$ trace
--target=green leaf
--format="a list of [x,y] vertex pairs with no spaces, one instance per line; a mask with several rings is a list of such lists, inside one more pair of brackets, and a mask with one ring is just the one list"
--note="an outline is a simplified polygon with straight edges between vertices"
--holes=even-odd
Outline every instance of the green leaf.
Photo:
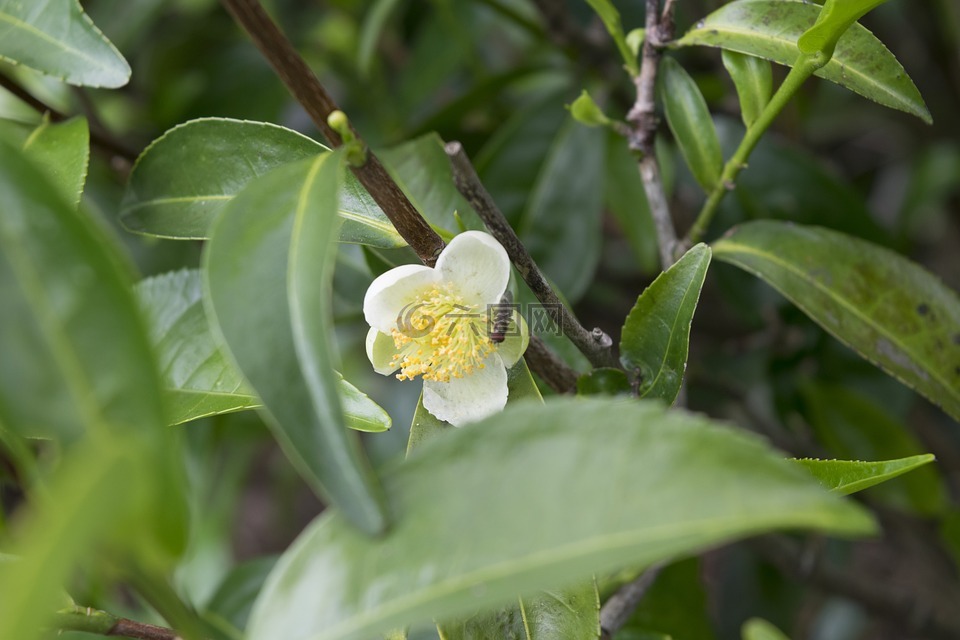
[[59,188],[65,200],[76,206],[80,201],[87,173],[89,158],[89,130],[85,118],[78,116],[60,123],[51,123],[47,116],[35,127],[7,120],[0,120],[0,135],[14,145],[20,148],[45,174],[52,183]]
[[789,638],[775,626],[765,620],[758,618],[751,618],[744,623],[741,632],[743,640],[789,640]]
[[329,319],[332,244],[327,243],[335,229],[340,156],[336,152],[286,166],[253,180],[225,207],[215,222],[205,256],[205,305],[215,318],[230,353],[266,407],[261,412],[284,451],[314,491],[341,507],[349,520],[369,533],[381,530],[386,523],[377,485],[354,437],[347,433],[325,336],[332,330]]
[[203,417],[258,407],[260,403],[253,392],[246,386],[238,369],[227,360],[215,341],[202,306],[202,289],[199,270],[183,270],[143,280],[137,285],[136,292],[148,325],[150,337],[159,361],[164,385],[167,390],[169,413],[169,424],[175,425]]
[[626,320],[621,333],[620,359],[626,369],[639,377],[639,397],[659,398],[671,404],[676,398],[681,388],[688,353],[690,328],[701,290],[711,258],[711,248],[699,243],[659,277],[641,294]]
[[[245,383],[241,372],[224,354],[216,342],[203,308],[201,276],[199,270],[182,270],[143,280],[136,286],[136,292],[149,328],[150,337],[160,365],[167,398],[169,424],[176,425],[200,418],[231,412],[258,408],[262,405],[251,388]],[[338,388],[348,427],[361,431],[380,432],[390,428],[391,422],[388,414],[354,386],[341,378]]]
[[[121,210],[121,222],[130,231],[146,235],[175,239],[206,239],[209,235],[209,227],[219,211],[251,180],[279,166],[315,156],[325,151],[326,147],[294,131],[271,124],[219,118],[202,118],[174,127],[152,143],[141,155],[133,168]],[[352,174],[342,184],[339,215],[345,220],[340,232],[340,241],[389,248],[404,246],[404,242],[383,213]]]
[[960,418],[960,299],[936,277],[898,254],[859,239],[818,227],[807,227],[772,221],[757,221],[737,227],[714,244],[714,253],[718,259],[731,263],[757,276],[775,288],[826,330],[870,361],[925,396],[955,418]]
[[443,142],[436,133],[430,133],[397,146],[377,152],[390,174],[422,215],[441,235],[448,239],[465,229],[460,226],[464,224],[470,229],[484,229],[483,225],[470,206],[455,187],[449,159],[443,147]]
[[863,490],[899,476],[931,462],[936,458],[931,454],[923,454],[895,460],[874,462],[838,460],[801,459],[795,461],[801,466],[807,469],[825,487],[842,495],[848,495]]
[[624,33],[619,12],[610,0],[586,0],[601,19],[606,29],[613,39],[621,55],[629,73],[635,77],[639,72],[639,67],[635,50],[628,43]]
[[722,62],[733,80],[739,99],[743,122],[748,127],[755,122],[770,99],[772,94],[772,72],[770,62],[755,56],[744,54],[725,48],[722,52]]
[[691,172],[703,189],[709,193],[719,181],[723,165],[723,159],[717,134],[706,103],[697,85],[685,70],[673,58],[664,58],[661,63],[661,92],[668,124]]
[[[882,460],[923,453],[924,448],[904,425],[894,418],[889,410],[875,404],[863,395],[837,385],[811,383],[803,387],[804,413],[818,441],[828,447],[831,454],[843,459]],[[941,513],[946,503],[942,480],[935,466],[931,465],[918,470],[899,482],[880,488],[876,497],[881,497],[899,507],[912,509],[925,514]]]
[[[764,58],[791,67],[801,54],[795,42],[817,19],[821,8],[815,4],[790,0],[737,0],[722,7],[700,22],[674,44],[678,46],[704,45],[718,47]],[[814,74],[836,83],[880,104],[915,115],[928,123],[932,122],[929,112],[914,84],[891,52],[871,32],[855,23],[839,40],[833,58]]]
[[829,56],[832,55],[838,40],[857,20],[871,10],[888,0],[826,0],[814,26],[801,35],[797,43],[799,50],[810,55],[816,52],[822,52]]
[[519,110],[502,124],[476,156],[474,163],[480,178],[512,225],[518,228],[531,193],[531,185],[535,184],[558,134],[568,121],[568,114],[560,105],[568,98],[567,91],[549,91],[527,107]]
[[569,300],[578,300],[593,282],[593,276],[600,258],[601,246],[601,224],[606,136],[603,130],[585,128],[569,117],[557,133],[538,174],[518,228],[519,234],[539,266]]
[[[491,611],[483,610],[459,619],[444,621],[437,624],[445,640],[473,640],[511,638],[530,640],[550,640],[554,638],[586,638],[599,636],[599,597],[594,580],[581,582],[574,588],[561,591],[543,591],[531,596],[522,597],[509,606]],[[407,449],[408,454],[429,440],[455,428],[431,415],[423,406],[421,398],[415,413]],[[525,362],[522,358],[508,372],[508,404],[532,400],[542,403],[542,397]]]
[[578,122],[586,126],[592,127],[609,125],[611,122],[596,103],[586,90],[583,90],[580,95],[569,107],[572,117]]
[[66,202],[47,176],[18,150],[0,143],[0,314],[0,353],[4,354],[0,368],[0,422],[21,436],[74,439],[90,428],[150,430],[164,420],[158,378],[150,347],[124,272],[110,239],[97,224]]
[[590,285],[600,257],[601,247],[601,224],[607,136],[605,131],[585,128],[568,116],[561,106],[565,98],[560,92],[550,91],[547,96],[507,121],[477,156],[476,165],[481,178],[546,275],[569,300],[579,299]]
[[[736,538],[780,528],[814,528],[840,534],[858,534],[873,531],[872,519],[859,507],[824,491],[806,472],[766,447],[759,439],[681,411],[669,411],[657,403],[587,398],[555,398],[543,405],[529,402],[509,406],[503,413],[424,443],[403,462],[384,468],[384,485],[397,520],[387,535],[376,538],[358,536],[335,509],[319,517],[283,555],[255,605],[247,631],[250,637],[281,637],[289,640],[364,639],[406,624],[421,625],[512,602],[517,594],[589,578],[592,574],[628,565],[642,567],[663,559],[689,554]],[[563,509],[553,508],[562,496]]]
[[639,56],[645,39],[645,28],[635,28],[626,34],[625,41],[628,48],[633,55],[635,57]]
[[629,149],[627,141],[617,133],[609,132],[607,143],[606,172],[604,183],[604,197],[605,205],[617,220],[642,272],[651,274],[659,272],[660,266],[656,230],[642,183],[640,179],[637,159]]
[[372,433],[384,432],[390,429],[392,425],[392,420],[388,413],[365,394],[343,378],[341,374],[335,372],[338,379],[337,389],[347,426],[353,430]]
[[111,242],[99,226],[69,204],[43,172],[15,148],[0,143],[0,319],[0,427],[24,437],[56,438],[65,441],[63,459],[37,501],[25,504],[18,513],[20,524],[8,543],[19,560],[0,572],[0,638],[35,639],[46,615],[53,610],[74,563],[94,545],[119,545],[125,555],[161,561],[183,547],[184,515],[176,482],[169,482],[169,444],[162,429],[163,413],[158,374],[125,272]]
[[626,373],[619,369],[611,368],[599,368],[579,377],[577,381],[577,394],[582,395],[617,395],[631,392],[632,387]]
[[594,639],[600,636],[598,593],[592,580],[584,582],[575,589],[566,589],[562,591],[545,591],[519,599],[519,605],[508,607],[492,612],[483,611],[454,622],[441,623],[442,639],[447,640],[553,640],[561,638]]
[[83,11],[78,0],[45,0],[38,2],[19,0],[0,0],[0,59],[23,65],[74,85],[111,88],[121,87],[128,82],[131,72],[129,65],[117,50],[102,34]]
[[[340,447],[339,455],[351,452],[342,444],[353,444],[355,460],[352,464],[340,465],[341,481],[354,484],[352,492],[373,498],[370,504],[359,504],[357,521],[368,531],[379,532],[387,526],[387,516],[382,504],[375,475],[360,460],[358,443],[344,437],[345,416],[339,394],[342,378],[331,366],[337,357],[332,341],[334,326],[331,306],[333,274],[336,261],[336,245],[331,242],[337,233],[340,184],[344,183],[346,166],[340,152],[334,152],[311,163],[297,202],[290,246],[287,280],[287,293],[294,343],[302,374],[309,391],[315,414],[320,422],[332,425],[340,437],[329,437],[328,444]],[[351,492],[345,492],[342,497],[347,498]]]

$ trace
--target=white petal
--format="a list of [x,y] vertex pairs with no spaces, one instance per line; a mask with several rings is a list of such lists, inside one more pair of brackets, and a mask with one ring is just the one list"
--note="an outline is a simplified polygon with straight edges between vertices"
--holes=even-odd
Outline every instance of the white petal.
[[510,368],[524,355],[529,343],[529,331],[526,323],[522,316],[518,311],[514,311],[513,320],[509,325],[503,342],[497,345],[497,353],[501,356],[505,367]]
[[457,293],[463,296],[467,304],[481,306],[500,302],[509,280],[510,270],[510,261],[504,248],[489,234],[478,231],[468,231],[455,236],[438,258],[436,270],[442,273],[443,281],[455,283]]
[[418,295],[440,280],[440,274],[434,269],[421,265],[402,265],[386,272],[378,277],[372,282],[365,295],[363,307],[364,315],[368,324],[387,334],[397,327],[397,318],[406,306],[415,300]]
[[506,405],[508,391],[507,386],[507,374],[499,355],[493,353],[485,359],[483,369],[476,370],[471,374],[448,382],[424,381],[423,394],[423,405],[432,415],[457,427],[480,420],[501,411]]
[[373,366],[374,370],[382,375],[390,375],[399,367],[390,365],[397,351],[393,338],[372,326],[366,337],[366,351],[368,358]]

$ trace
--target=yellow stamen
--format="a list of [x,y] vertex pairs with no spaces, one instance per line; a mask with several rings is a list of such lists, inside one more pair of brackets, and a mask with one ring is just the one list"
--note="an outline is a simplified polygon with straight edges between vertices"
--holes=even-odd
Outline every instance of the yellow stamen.
[[462,378],[475,370],[484,368],[483,360],[494,350],[494,344],[487,338],[485,309],[480,309],[464,304],[462,297],[452,293],[448,287],[441,285],[427,290],[401,311],[397,319],[397,327],[391,332],[397,352],[390,365],[401,369],[397,379],[408,380],[420,375],[425,380],[448,382],[453,378]]

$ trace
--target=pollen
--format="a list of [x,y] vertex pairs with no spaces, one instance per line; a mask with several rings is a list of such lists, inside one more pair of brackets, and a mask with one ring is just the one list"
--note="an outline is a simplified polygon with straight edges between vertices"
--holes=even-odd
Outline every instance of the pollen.
[[449,286],[440,285],[427,290],[404,308],[397,317],[397,326],[391,332],[397,352],[390,365],[400,369],[397,379],[409,380],[421,375],[424,380],[447,382],[455,378],[462,378],[484,367],[483,361],[496,348],[486,334],[486,318],[484,310],[465,304],[462,297],[451,291]]

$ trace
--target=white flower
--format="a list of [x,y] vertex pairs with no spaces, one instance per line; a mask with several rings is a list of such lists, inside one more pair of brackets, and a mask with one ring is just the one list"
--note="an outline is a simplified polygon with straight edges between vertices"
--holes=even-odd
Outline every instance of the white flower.
[[491,341],[491,322],[508,284],[510,273],[510,261],[503,247],[490,235],[477,231],[468,231],[455,237],[439,255],[435,269],[419,265],[405,265],[392,269],[375,279],[367,291],[363,307],[365,319],[371,326],[366,342],[367,355],[378,373],[388,376],[399,369],[398,379],[407,380],[420,376],[424,379],[423,405],[432,415],[456,426],[479,420],[503,409],[507,399],[507,371],[522,355],[528,340],[527,328],[520,315],[514,310],[506,336],[494,335],[500,342]]

